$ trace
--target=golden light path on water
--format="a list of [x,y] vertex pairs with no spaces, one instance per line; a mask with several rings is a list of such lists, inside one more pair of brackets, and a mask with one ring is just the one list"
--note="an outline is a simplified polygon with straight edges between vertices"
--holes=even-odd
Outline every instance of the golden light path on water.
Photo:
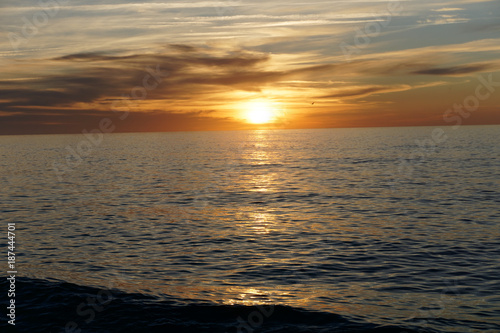
[[[24,276],[61,280],[81,285],[115,289],[173,299],[203,300],[221,304],[277,304],[384,320],[389,312],[391,318],[410,318],[418,308],[436,303],[436,291],[447,287],[442,278],[424,274],[431,265],[444,274],[453,274],[463,258],[447,255],[446,244],[453,244],[453,250],[477,258],[498,240],[498,230],[490,227],[494,209],[490,187],[483,190],[481,200],[473,203],[474,218],[485,222],[472,222],[461,217],[466,200],[456,201],[456,197],[471,198],[477,193],[459,186],[452,195],[428,191],[424,200],[447,201],[448,205],[437,208],[418,199],[428,188],[418,185],[439,177],[435,173],[442,164],[432,164],[427,174],[396,196],[386,188],[381,176],[401,147],[391,140],[412,130],[387,129],[387,134],[378,130],[299,131],[291,132],[266,130],[219,133],[185,133],[111,136],[83,168],[65,183],[39,191],[38,183],[27,183],[32,207],[38,207],[38,217],[23,225],[20,251],[28,253],[20,258]],[[443,316],[473,319],[461,306],[487,306],[493,296],[478,297],[463,293],[457,298],[447,295]],[[441,163],[454,172],[462,172],[453,162],[458,157],[430,163]],[[470,179],[472,191],[483,185],[477,179]],[[463,169],[462,179],[480,174]],[[412,214],[400,214],[400,200]],[[441,220],[443,215],[454,217],[454,224]],[[387,147],[381,152],[373,150],[372,144]],[[17,220],[29,219],[20,211]],[[36,169],[44,170],[51,160]],[[482,240],[471,246],[470,239]],[[22,244],[38,244],[28,248]],[[135,146],[143,148],[129,152]],[[26,168],[20,161],[20,171]]]

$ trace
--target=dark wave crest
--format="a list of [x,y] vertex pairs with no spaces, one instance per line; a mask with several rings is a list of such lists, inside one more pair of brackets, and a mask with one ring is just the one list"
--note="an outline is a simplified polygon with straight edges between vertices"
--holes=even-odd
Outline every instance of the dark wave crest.
[[[222,305],[178,299],[160,299],[147,295],[126,293],[116,290],[109,290],[77,285],[65,282],[23,278],[16,278],[16,325],[12,326],[3,320],[0,324],[1,332],[72,332],[76,333],[93,332],[165,332],[182,333],[186,332],[235,333],[286,333],[333,332],[378,333],[412,333],[437,332],[429,330],[413,330],[409,328],[390,326],[378,326],[374,324],[354,321],[332,313],[326,312],[311,311],[279,305],[273,306],[260,306]],[[1,290],[7,290],[7,281],[4,276],[1,283]]]

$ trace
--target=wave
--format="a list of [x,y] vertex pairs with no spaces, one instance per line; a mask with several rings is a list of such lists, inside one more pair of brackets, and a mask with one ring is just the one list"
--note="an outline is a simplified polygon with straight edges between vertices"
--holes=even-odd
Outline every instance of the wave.
[[[252,306],[234,305],[225,305],[175,298],[160,299],[149,295],[127,293],[116,290],[109,290],[77,285],[61,281],[52,281],[17,277],[16,283],[16,325],[12,326],[5,321],[0,322],[0,332],[72,332],[76,333],[91,332],[160,332],[185,333],[189,332],[226,333],[292,333],[333,332],[348,333],[438,333],[432,330],[413,329],[409,327],[383,326],[349,319],[333,313],[307,310],[280,305]],[[2,278],[1,289],[7,290],[8,286],[6,278]]]

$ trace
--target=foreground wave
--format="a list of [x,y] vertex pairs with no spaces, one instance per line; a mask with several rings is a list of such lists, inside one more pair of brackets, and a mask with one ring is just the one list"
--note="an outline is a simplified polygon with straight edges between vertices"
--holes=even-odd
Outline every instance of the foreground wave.
[[[15,327],[3,321],[0,325],[1,331],[26,332],[207,332],[215,333],[220,332],[259,332],[288,333],[325,332],[410,333],[437,332],[430,330],[416,330],[409,327],[382,326],[353,320],[328,312],[311,311],[279,305],[273,306],[264,306],[220,305],[198,301],[175,299],[159,299],[149,295],[125,293],[117,290],[109,290],[77,285],[61,281],[52,281],[24,278],[18,278],[16,282],[16,323]],[[2,278],[1,289],[6,291],[7,286],[6,279]]]

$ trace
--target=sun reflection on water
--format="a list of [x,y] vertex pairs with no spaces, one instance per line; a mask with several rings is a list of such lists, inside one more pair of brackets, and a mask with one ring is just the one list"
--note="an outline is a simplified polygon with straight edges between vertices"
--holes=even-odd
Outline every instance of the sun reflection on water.
[[274,216],[270,214],[264,213],[250,213],[250,216],[251,220],[249,220],[248,225],[253,232],[258,235],[268,234],[272,228],[272,227],[275,222]]
[[248,288],[240,291],[237,297],[224,300],[223,303],[229,305],[246,305],[248,306],[266,304],[272,304],[272,297],[269,292],[264,291],[254,288]]

